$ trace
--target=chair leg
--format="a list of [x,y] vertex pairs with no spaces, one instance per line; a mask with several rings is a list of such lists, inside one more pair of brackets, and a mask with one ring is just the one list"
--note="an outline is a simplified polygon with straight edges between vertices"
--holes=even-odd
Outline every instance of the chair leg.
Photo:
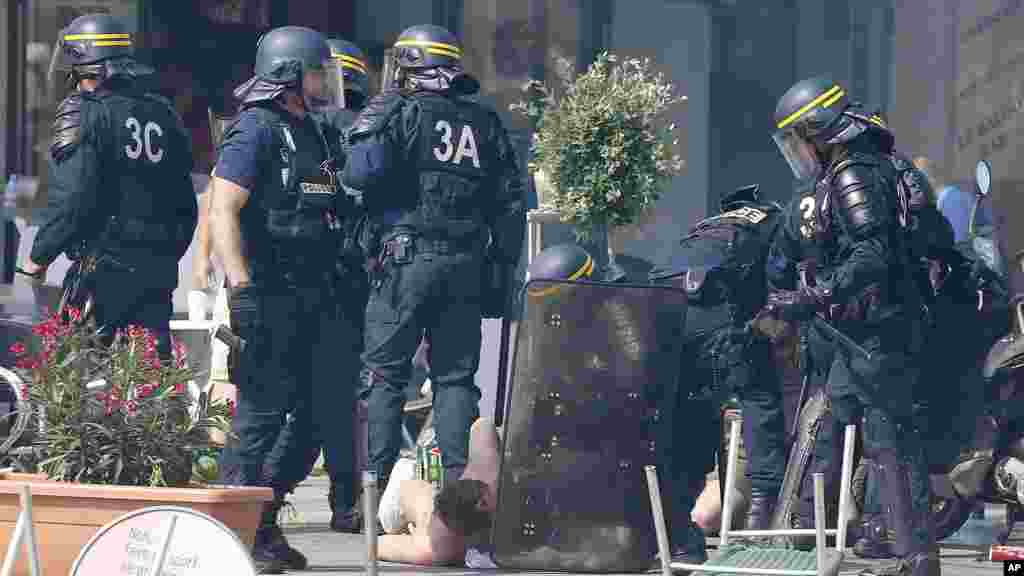
[[732,494],[736,481],[736,471],[738,460],[739,442],[742,419],[736,419],[731,422],[725,485],[722,500],[722,513],[720,533],[720,546],[725,547],[728,543],[729,531],[731,527],[733,508]]
[[672,576],[671,564],[671,552],[658,480],[655,466],[647,465],[645,469],[651,504],[651,508],[654,519],[662,576]]
[[826,562],[826,520],[824,490],[824,473],[815,473],[813,476],[815,529],[816,547],[816,569],[819,576],[823,576],[824,567]]
[[840,487],[839,510],[837,521],[836,548],[839,552],[843,552],[846,547],[847,526],[850,520],[847,516],[849,508],[849,502],[853,472],[853,464],[856,436],[856,425],[847,425],[845,429],[844,446]]

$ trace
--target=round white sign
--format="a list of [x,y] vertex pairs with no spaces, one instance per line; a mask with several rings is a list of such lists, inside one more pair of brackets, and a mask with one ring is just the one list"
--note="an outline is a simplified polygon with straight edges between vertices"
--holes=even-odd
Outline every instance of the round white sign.
[[188,508],[165,506],[158,506],[135,511],[118,518],[101,529],[82,550],[72,568],[71,576],[146,576],[158,574],[162,576],[219,576],[227,574],[243,576],[256,576],[256,571],[249,552],[234,532],[212,517]]

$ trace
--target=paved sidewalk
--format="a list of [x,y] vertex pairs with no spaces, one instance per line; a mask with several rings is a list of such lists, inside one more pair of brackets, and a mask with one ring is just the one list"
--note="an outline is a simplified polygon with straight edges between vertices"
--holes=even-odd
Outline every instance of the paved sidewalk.
[[[284,529],[292,545],[306,554],[310,562],[309,570],[289,574],[315,574],[323,576],[350,576],[364,571],[365,550],[363,536],[333,533],[329,528],[330,514],[326,496],[328,488],[326,478],[313,477],[301,485],[289,500],[295,508],[294,515],[284,520]],[[1002,574],[1002,564],[979,561],[981,554],[978,550],[943,548],[943,576],[993,576]],[[457,575],[472,574],[484,574],[490,576],[500,576],[517,572],[498,570],[476,570],[465,568],[438,568],[386,563],[378,563],[378,570],[382,575],[399,576],[422,574]],[[840,574],[851,576],[872,564],[853,558]],[[1024,544],[1024,534],[1019,527],[1011,541]]]

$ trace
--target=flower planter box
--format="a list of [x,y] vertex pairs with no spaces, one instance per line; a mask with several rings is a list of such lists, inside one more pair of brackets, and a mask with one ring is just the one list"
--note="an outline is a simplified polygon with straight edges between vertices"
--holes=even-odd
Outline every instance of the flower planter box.
[[[100,528],[128,512],[152,506],[169,505],[187,507],[212,516],[237,533],[242,542],[248,547],[252,547],[263,503],[272,499],[272,490],[268,488],[150,488],[80,484],[50,481],[41,475],[21,474],[0,475],[0,554],[5,553],[19,514],[18,486],[26,482],[31,486],[35,532],[43,574],[67,575],[80,551]],[[28,576],[29,572],[26,555],[21,551],[15,570],[16,576]]]

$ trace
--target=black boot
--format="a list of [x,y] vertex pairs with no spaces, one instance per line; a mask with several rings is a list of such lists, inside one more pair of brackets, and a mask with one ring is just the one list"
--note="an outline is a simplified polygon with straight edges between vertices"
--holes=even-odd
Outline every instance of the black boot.
[[879,515],[865,515],[858,523],[857,537],[854,541],[853,552],[858,557],[868,559],[885,559],[894,557],[890,546],[893,536],[886,526],[884,516]]
[[252,552],[252,557],[257,573],[263,575],[263,574],[274,575],[285,573],[285,562],[272,552],[269,544],[270,538],[270,534],[262,528],[258,528],[256,532],[254,546]]
[[912,479],[911,475],[919,472],[889,453],[883,453],[878,457],[879,486],[884,522],[892,539],[889,548],[892,555],[900,559],[893,565],[881,568],[870,574],[881,576],[940,576],[941,570],[930,512],[928,478]]
[[745,530],[768,530],[770,526],[778,492],[777,490],[773,492],[752,488],[751,493],[751,500],[745,526]]
[[[339,510],[335,507],[337,503],[334,500],[334,494],[333,489],[329,494],[329,498],[332,508],[331,529],[336,532],[358,534],[362,533],[364,524],[362,498],[362,492],[356,499],[356,503],[346,510]],[[389,478],[385,477],[378,484],[378,503]],[[383,535],[385,532],[378,518],[376,520],[378,535]]]
[[[257,531],[253,554],[254,561],[263,562],[269,570],[279,569],[304,570],[308,564],[306,557],[300,552],[290,546],[277,522],[277,516],[284,503],[283,494],[264,507],[260,526]],[[280,574],[280,571],[269,571],[260,573],[271,574]],[[275,562],[279,567],[275,566]]]
[[884,480],[884,474],[873,460],[869,458],[863,458],[862,463],[864,474],[864,497],[863,512],[861,518],[857,524],[857,537],[849,541],[854,542],[853,551],[856,556],[867,559],[886,559],[895,557],[890,547],[895,537],[892,531],[886,523],[886,517],[883,513],[884,508],[881,482]]

